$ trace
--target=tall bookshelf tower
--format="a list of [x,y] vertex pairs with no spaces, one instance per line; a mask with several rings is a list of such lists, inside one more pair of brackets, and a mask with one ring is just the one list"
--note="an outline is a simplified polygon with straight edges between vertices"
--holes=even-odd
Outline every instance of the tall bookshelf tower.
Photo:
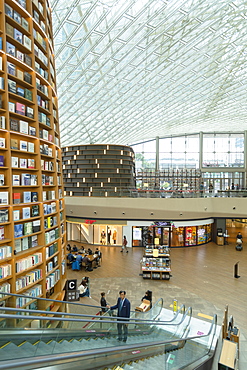
[[[60,298],[65,280],[65,218],[62,176],[61,153],[59,134],[57,94],[52,33],[51,11],[48,0],[2,0],[0,4],[0,292],[23,294],[32,296],[32,300],[11,298],[11,305],[18,307],[53,309],[48,305],[37,304],[36,297]],[[5,305],[7,299],[0,296],[1,304]]]

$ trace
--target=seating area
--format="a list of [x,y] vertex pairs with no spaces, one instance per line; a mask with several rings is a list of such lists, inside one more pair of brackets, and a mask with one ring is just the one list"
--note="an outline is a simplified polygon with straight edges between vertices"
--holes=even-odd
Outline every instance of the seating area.
[[72,248],[69,243],[67,246],[68,255],[67,253],[67,267],[72,269],[73,270],[79,271],[84,269],[87,271],[92,271],[97,268],[101,267],[102,255],[101,251],[97,248],[94,252],[89,248],[86,250],[83,246],[79,247],[78,248],[75,244]]

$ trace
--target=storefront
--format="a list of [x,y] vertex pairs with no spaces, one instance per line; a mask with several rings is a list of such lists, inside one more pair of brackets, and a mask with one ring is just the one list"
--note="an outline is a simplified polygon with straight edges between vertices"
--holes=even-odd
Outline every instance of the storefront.
[[83,219],[79,222],[80,219],[77,219],[73,221],[67,221],[67,230],[68,240],[74,240],[80,243],[85,243],[99,245],[118,246],[122,245],[123,235],[123,228],[127,223],[127,221],[99,220],[87,220]]
[[153,222],[151,226],[133,226],[132,229],[132,246],[138,246],[159,245],[170,246],[171,223],[166,221],[162,222],[163,221]]
[[165,221],[153,222],[148,225],[139,226],[143,223],[140,222],[138,226],[132,226],[132,246],[164,245],[170,247],[182,247],[200,245],[211,241],[213,219],[208,219],[206,220],[173,222]]
[[122,229],[122,225],[116,225],[98,224],[94,224],[93,229],[93,244],[112,245],[120,245],[122,244],[123,234]]

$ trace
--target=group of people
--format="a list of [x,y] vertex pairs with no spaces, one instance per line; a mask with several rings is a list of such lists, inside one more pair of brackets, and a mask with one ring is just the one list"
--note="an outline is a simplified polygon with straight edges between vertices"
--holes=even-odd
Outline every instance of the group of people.
[[[130,310],[131,306],[130,302],[126,297],[126,291],[122,290],[120,290],[119,295],[119,297],[116,304],[112,306],[108,304],[105,298],[105,292],[102,292],[101,295],[100,303],[101,309],[101,313],[103,313],[107,311],[108,310],[112,310],[110,311],[117,309],[117,314],[118,320],[117,318],[118,341],[122,341],[125,342],[127,341],[128,331],[128,323],[130,316]],[[150,301],[150,309],[152,306],[152,293],[149,289],[145,294],[145,296],[140,300],[146,300]]]
[[[91,271],[93,270],[92,265],[92,260],[94,260],[95,264],[94,268],[100,267],[101,257],[102,259],[102,254],[98,247],[95,251],[94,253],[89,247],[87,250],[82,246],[78,249],[76,245],[74,245],[72,249],[69,243],[67,247],[68,252],[67,259],[72,265],[72,269],[75,270],[80,270],[82,266],[83,263],[85,263],[86,269],[87,271]],[[93,256],[93,258],[89,258],[89,256]]]

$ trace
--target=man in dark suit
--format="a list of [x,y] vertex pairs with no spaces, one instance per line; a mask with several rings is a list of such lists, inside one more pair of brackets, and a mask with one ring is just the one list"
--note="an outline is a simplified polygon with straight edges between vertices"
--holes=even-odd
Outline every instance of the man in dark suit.
[[[112,306],[106,306],[112,310],[114,309],[118,309],[118,313],[117,316],[122,319],[117,320],[120,321],[129,321],[127,320],[130,316],[130,303],[128,299],[126,297],[126,292],[121,290],[119,293],[120,297],[119,297],[116,305]],[[121,341],[122,339],[122,327],[124,330],[123,342],[127,342],[128,328],[128,324],[123,323],[119,323],[117,324],[118,332],[118,340]]]

